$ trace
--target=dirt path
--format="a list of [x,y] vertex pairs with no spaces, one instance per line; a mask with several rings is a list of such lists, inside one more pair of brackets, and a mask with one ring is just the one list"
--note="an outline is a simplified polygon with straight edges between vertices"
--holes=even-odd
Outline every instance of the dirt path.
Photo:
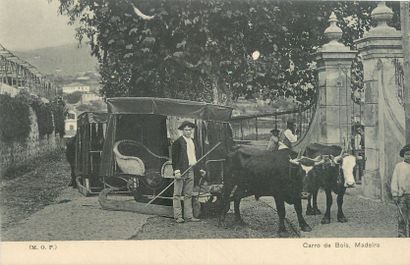
[[[242,226],[235,224],[232,208],[228,213],[226,219],[227,227],[219,227],[216,217],[202,219],[201,222],[195,223],[176,224],[172,218],[152,217],[132,239],[180,239],[233,238],[275,238],[279,237],[277,233],[278,225],[278,214],[269,206],[276,206],[261,200],[257,202],[253,197],[249,197],[242,200],[241,205],[241,215],[247,226]],[[299,237],[288,224],[286,224],[290,237]],[[299,231],[297,225],[292,227]]]
[[9,229],[14,226],[20,221],[28,217],[53,202],[64,188],[66,188],[70,180],[70,168],[61,149],[51,154],[39,158],[32,162],[32,163],[29,167],[34,170],[8,180],[1,180],[0,187],[0,203],[1,225],[1,230]]
[[127,240],[134,236],[137,232],[146,222],[150,216],[134,213],[102,210],[98,202],[98,197],[85,197],[76,190],[71,188],[65,188],[54,202],[43,209],[33,214],[2,234],[2,241],[40,241],[73,240]]
[[306,221],[312,226],[313,230],[309,233],[305,233],[306,237],[314,238],[321,237],[397,237],[397,210],[393,204],[388,202],[384,202],[367,199],[361,196],[361,187],[348,189],[344,198],[343,211],[348,220],[347,224],[337,222],[337,206],[335,200],[335,195],[331,212],[331,223],[324,225],[320,223],[325,211],[325,195],[323,191],[318,195],[318,205],[323,214],[312,216],[306,216]]
[[60,151],[36,160],[36,165],[30,165],[31,171],[10,180],[2,180],[0,189],[1,199],[0,211],[1,215],[1,241],[8,241],[88,240],[124,240],[134,236],[150,216],[133,213],[108,211],[102,210],[98,202],[98,197],[84,197],[77,190],[67,186],[70,180],[70,168],[65,159],[64,153]]
[[[318,197],[318,204],[323,214],[312,216],[305,216],[307,200],[302,201],[304,216],[307,222],[312,228],[312,232],[301,232],[298,226],[297,217],[293,206],[286,204],[286,214],[287,218],[291,223],[291,227],[286,223],[290,237],[319,238],[330,238],[349,237],[353,238],[362,237],[397,237],[397,211],[394,205],[384,202],[370,200],[362,197],[360,187],[348,190],[345,196],[343,209],[345,214],[348,219],[348,223],[340,223],[336,221],[337,210],[337,206],[334,201],[331,212],[331,223],[324,225],[320,223],[325,211],[325,194],[321,191]],[[189,223],[181,225],[175,225],[171,219],[157,217],[151,218],[147,224],[139,231],[135,239],[187,239],[210,238],[277,238],[278,218],[277,213],[271,208],[275,208],[275,204],[273,198],[269,197],[263,197],[257,202],[253,197],[249,197],[242,200],[241,209],[243,218],[249,226],[243,227],[234,225],[232,212],[228,213],[228,229],[218,228],[216,218],[205,219],[200,223]]]

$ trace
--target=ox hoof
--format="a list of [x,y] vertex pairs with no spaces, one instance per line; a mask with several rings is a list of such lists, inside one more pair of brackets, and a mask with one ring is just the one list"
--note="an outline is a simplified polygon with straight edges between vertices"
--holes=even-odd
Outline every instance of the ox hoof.
[[343,216],[342,217],[338,217],[337,220],[339,222],[343,223],[348,222],[347,218]]
[[301,230],[304,232],[311,232],[312,230],[312,228],[307,224],[305,224],[301,226]]
[[321,211],[319,209],[315,208],[316,209],[312,208],[308,208],[306,211],[306,215],[320,215],[321,213]]
[[315,214],[313,209],[312,208],[308,208],[306,211],[306,215],[314,215]]
[[289,235],[288,231],[284,230],[286,231],[279,231],[278,234],[280,238],[288,238],[289,236]]
[[324,217],[323,219],[322,217],[321,224],[329,224],[330,222],[330,218]]

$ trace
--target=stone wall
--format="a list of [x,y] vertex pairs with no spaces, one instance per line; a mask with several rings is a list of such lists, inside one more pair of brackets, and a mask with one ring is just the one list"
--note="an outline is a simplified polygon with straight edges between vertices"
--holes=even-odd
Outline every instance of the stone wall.
[[0,177],[11,167],[19,166],[35,158],[51,152],[59,148],[63,145],[63,139],[60,139],[59,135],[52,134],[48,136],[44,136],[41,140],[39,137],[37,119],[36,115],[30,107],[31,131],[25,143],[14,142],[12,143],[7,143],[0,141]]

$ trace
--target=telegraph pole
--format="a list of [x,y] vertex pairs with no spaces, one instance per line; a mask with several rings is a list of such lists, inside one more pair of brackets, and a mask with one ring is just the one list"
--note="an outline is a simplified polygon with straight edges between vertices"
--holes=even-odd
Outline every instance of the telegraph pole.
[[404,62],[403,66],[404,76],[404,98],[403,98],[405,114],[405,136],[406,144],[410,144],[410,10],[409,12],[410,6],[410,1],[400,1],[400,7],[401,27],[403,48]]

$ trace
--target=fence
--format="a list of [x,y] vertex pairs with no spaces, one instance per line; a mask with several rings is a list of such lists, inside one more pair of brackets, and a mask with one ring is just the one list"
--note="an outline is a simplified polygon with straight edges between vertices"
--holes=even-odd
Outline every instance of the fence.
[[239,141],[247,140],[268,141],[271,135],[270,131],[274,128],[281,130],[286,129],[286,120],[293,119],[296,123],[298,135],[303,136],[309,129],[312,120],[316,111],[317,95],[312,103],[307,106],[292,110],[262,114],[236,116],[231,119],[234,140]]

